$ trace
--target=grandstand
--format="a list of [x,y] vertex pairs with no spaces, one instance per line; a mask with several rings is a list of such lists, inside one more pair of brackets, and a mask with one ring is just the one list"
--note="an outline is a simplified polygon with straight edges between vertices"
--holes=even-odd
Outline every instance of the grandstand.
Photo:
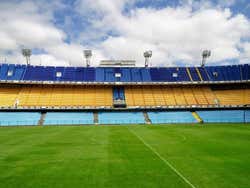
[[[77,67],[62,67],[21,65],[9,64],[0,64],[0,125],[46,125],[69,124],[137,124],[176,123],[226,122],[249,122],[250,92],[249,82],[250,80],[250,64],[240,65],[194,67]],[[25,114],[31,111],[29,119]]]

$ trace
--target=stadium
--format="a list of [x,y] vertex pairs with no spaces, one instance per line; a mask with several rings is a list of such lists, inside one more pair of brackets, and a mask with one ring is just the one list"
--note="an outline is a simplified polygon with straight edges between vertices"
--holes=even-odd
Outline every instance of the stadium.
[[27,65],[13,64],[0,64],[0,135],[1,145],[0,164],[1,176],[0,187],[177,187],[239,187],[249,187],[249,154],[248,150],[249,140],[250,104],[250,64],[216,66],[205,66],[206,52],[203,56],[203,65],[196,67],[149,67],[148,62],[152,52],[146,52],[145,57],[145,67],[136,67],[133,61],[104,61],[97,67],[91,67],[89,59],[90,51],[86,51],[87,66],[75,67],[33,66],[29,64],[30,51],[26,49],[22,52],[27,58]]
[[0,184],[0,188],[250,188],[250,5],[250,0],[97,0],[0,0]]

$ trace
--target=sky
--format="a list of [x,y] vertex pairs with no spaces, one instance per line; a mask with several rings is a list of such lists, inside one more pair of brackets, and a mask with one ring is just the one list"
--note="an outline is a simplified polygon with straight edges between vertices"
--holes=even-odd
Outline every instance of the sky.
[[85,66],[83,54],[83,49],[90,49],[94,52],[91,61],[91,66],[98,66],[100,60],[136,60],[137,66],[144,66],[143,52],[147,50],[153,50],[153,55],[150,61],[151,66],[196,66],[200,64],[202,51],[208,49],[212,52],[207,64],[213,65],[249,63],[250,57],[250,0],[244,0],[173,0],[52,0],[0,0],[0,62],[23,64],[25,60],[21,53],[22,48],[32,48],[31,65],[74,66]]

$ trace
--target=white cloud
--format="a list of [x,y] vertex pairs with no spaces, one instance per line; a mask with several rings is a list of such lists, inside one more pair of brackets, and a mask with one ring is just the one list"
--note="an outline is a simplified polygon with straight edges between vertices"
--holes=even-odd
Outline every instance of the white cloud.
[[[153,49],[153,56],[152,61],[154,65],[168,65],[181,60],[187,64],[198,64],[200,61],[202,49],[208,49],[212,50],[212,56],[209,62],[216,62],[241,57],[241,52],[237,49],[243,39],[249,38],[250,26],[249,20],[243,15],[232,15],[230,9],[226,9],[215,7],[208,3],[207,8],[201,7],[194,11],[192,5],[186,4],[176,8],[169,7],[161,9],[145,8],[135,9],[130,12],[129,16],[122,15],[122,6],[113,6],[109,12],[107,6],[97,6],[101,0],[98,0],[95,6],[88,7],[92,12],[95,7],[97,12],[105,12],[102,18],[95,21],[93,25],[104,32],[110,30],[117,32],[120,35],[116,37],[111,37],[99,44],[102,51],[111,58],[116,59],[124,58],[127,59],[136,59],[139,65],[143,65],[143,59],[142,54],[143,50],[149,49]],[[114,1],[110,0],[108,4],[114,3]],[[127,1],[121,1],[124,3]]]
[[[248,45],[244,44],[244,41],[249,39],[250,27],[250,22],[244,15],[231,13],[230,9],[224,7],[233,5],[236,1],[232,0],[226,4],[221,1],[216,5],[206,0],[198,2],[190,0],[183,0],[183,3],[177,7],[162,7],[161,9],[147,8],[137,8],[132,5],[139,0],[96,0],[78,0],[76,3],[75,11],[83,17],[87,18],[90,24],[84,32],[80,33],[80,37],[77,41],[73,41],[69,44],[64,42],[68,34],[56,27],[53,23],[53,13],[57,7],[65,6],[56,0],[53,5],[44,5],[30,1],[24,1],[20,4],[8,3],[0,3],[0,20],[2,24],[0,26],[0,59],[7,57],[8,61],[17,62],[23,62],[23,58],[20,54],[20,50],[23,45],[27,47],[43,49],[46,53],[32,56],[32,61],[34,64],[59,65],[66,65],[70,63],[73,65],[83,65],[83,59],[82,49],[91,48],[94,52],[93,61],[96,66],[101,59],[135,59],[138,65],[143,65],[143,51],[148,49],[153,50],[153,54],[152,61],[153,65],[173,65],[180,61],[189,64],[196,64],[200,63],[202,49],[208,49],[212,50],[211,63],[226,61],[230,59],[238,59],[245,62],[250,59],[250,51]],[[78,45],[83,41],[87,41],[91,40],[95,41],[88,46]],[[132,8],[128,12],[124,13],[124,6]],[[110,31],[117,35],[109,35]],[[103,41],[99,39],[106,37]],[[11,50],[11,54],[7,53]]]
[[[68,44],[64,42],[66,35],[63,31],[55,27],[51,20],[53,20],[53,10],[49,8],[42,11],[38,4],[36,4],[31,1],[25,1],[19,4],[9,3],[1,3],[0,10],[0,19],[1,23],[0,28],[0,54],[1,60],[6,58],[8,62],[15,63],[24,63],[24,58],[20,54],[21,48],[23,47],[41,49],[47,53],[41,54],[36,54],[32,55],[31,60],[32,64],[37,65],[41,64],[46,65],[68,65],[70,61],[71,65],[80,65],[83,59],[81,49],[82,51],[82,46],[74,44]],[[10,54],[7,52],[11,51]]]

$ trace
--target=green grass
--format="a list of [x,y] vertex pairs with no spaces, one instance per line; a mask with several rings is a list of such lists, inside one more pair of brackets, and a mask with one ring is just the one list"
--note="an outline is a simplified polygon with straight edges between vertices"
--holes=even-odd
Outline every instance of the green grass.
[[[127,187],[153,188],[164,187],[173,188],[192,187],[184,179],[188,181],[196,188],[250,188],[250,125],[220,125],[197,125],[181,126],[85,126],[35,127],[0,127],[0,188],[37,188],[41,187],[52,188],[75,187],[106,187],[110,188]],[[178,173],[174,172],[173,167]]]

